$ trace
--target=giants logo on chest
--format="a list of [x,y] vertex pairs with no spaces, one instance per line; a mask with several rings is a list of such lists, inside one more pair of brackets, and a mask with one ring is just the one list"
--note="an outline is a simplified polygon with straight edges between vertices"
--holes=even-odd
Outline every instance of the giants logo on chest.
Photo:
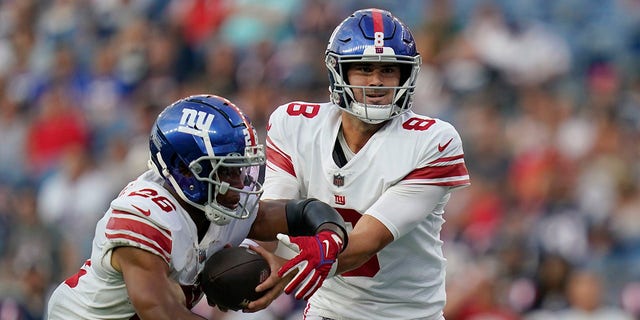
[[207,257],[206,256],[206,249],[197,249],[198,255],[198,262],[200,263],[204,263]]
[[[340,187],[344,186],[345,182],[345,176],[339,173],[335,173],[333,176],[333,185]],[[342,195],[334,194],[334,200],[335,204],[340,205],[345,205],[346,203],[346,196]]]
[[[337,187],[340,187],[344,186],[344,177],[343,175],[339,173],[335,173],[333,176],[333,185]],[[343,206],[343,205],[347,204],[347,197],[343,195],[339,194],[334,194],[333,196],[333,200],[335,204]]]

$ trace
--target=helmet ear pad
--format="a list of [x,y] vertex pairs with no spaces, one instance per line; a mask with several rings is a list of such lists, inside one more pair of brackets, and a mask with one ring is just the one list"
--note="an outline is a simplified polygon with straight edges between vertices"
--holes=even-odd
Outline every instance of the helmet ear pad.
[[397,105],[401,106],[405,109],[411,109],[413,102],[413,94],[415,90],[414,83],[415,85],[415,80],[413,80],[414,84],[410,84],[413,71],[413,66],[405,64],[400,65],[401,74],[400,83],[403,84],[407,83],[408,89],[400,98],[396,103]]
[[333,72],[329,71],[328,73],[330,84],[329,90],[332,102],[346,109],[352,101],[350,95],[344,92],[345,87],[341,86],[336,86],[336,83],[342,82],[347,85],[349,85],[348,70],[351,64],[349,63],[343,63],[334,67],[340,80],[336,79]]
[[328,74],[330,84],[329,88],[330,98],[331,102],[341,107],[346,109],[349,102],[345,100],[347,100],[347,95],[344,94],[344,89],[340,86],[336,86],[337,80],[330,68]]
[[175,179],[177,184],[188,199],[196,203],[200,204],[204,204],[208,199],[208,186],[198,180],[184,162],[180,161],[181,162],[171,168],[170,173]]
[[[165,171],[160,174],[166,178],[170,176],[174,179],[177,186],[187,199],[197,204],[204,204],[208,199],[208,185],[198,180],[195,175],[188,166],[187,160],[180,156],[174,149],[170,143],[163,143],[162,150],[159,155],[166,166],[164,170],[157,162],[157,157],[152,157],[152,162],[155,166],[156,171]],[[167,140],[161,132],[156,132],[159,136],[160,140]],[[167,185],[175,190],[175,187],[170,181]],[[152,153],[155,148],[152,145]],[[207,172],[211,172],[210,168]]]

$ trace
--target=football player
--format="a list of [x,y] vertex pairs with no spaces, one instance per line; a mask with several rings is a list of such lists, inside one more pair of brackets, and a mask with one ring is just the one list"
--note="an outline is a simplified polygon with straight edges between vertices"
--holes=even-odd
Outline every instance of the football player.
[[[440,231],[444,221],[443,213],[452,191],[470,183],[460,137],[456,129],[447,122],[412,112],[416,79],[421,63],[414,39],[406,25],[387,11],[376,9],[357,10],[338,25],[330,38],[325,57],[329,75],[330,103],[294,102],[279,106],[270,116],[267,141],[267,166],[264,198],[316,198],[332,205],[343,217],[350,231],[348,248],[338,256],[337,267],[316,293],[310,298],[304,312],[307,320],[338,319],[442,319],[445,300],[445,268]],[[297,269],[296,265],[291,261],[281,269],[281,276]],[[293,286],[288,286],[284,292],[295,293]],[[281,237],[281,243],[288,246],[287,237]]]
[[[265,161],[264,147],[258,141],[255,130],[249,120],[233,103],[221,97],[209,95],[198,95],[182,99],[167,107],[158,117],[152,129],[149,145],[150,157],[149,170],[127,185],[112,203],[103,218],[97,223],[91,256],[76,274],[59,285],[50,298],[48,308],[48,319],[204,319],[189,310],[202,296],[197,280],[209,256],[227,246],[237,246],[247,237],[265,241],[276,240],[277,233],[288,233],[292,244],[298,244],[301,250],[296,261],[306,261],[309,266],[296,275],[296,279],[304,278],[313,283],[323,280],[339,253],[346,245],[347,239],[344,221],[333,208],[314,199],[260,201],[263,189],[257,178],[260,167]],[[277,273],[284,260],[259,247],[252,247],[268,260],[272,269],[271,276],[263,283],[260,291],[268,290],[266,294],[245,311],[252,312],[263,309],[278,296],[291,278],[279,278]],[[304,292],[310,289],[303,285],[298,289]]]

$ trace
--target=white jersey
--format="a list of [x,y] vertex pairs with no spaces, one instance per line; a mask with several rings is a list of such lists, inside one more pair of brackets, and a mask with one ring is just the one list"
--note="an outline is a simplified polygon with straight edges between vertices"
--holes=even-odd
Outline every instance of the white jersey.
[[212,223],[202,240],[198,241],[197,228],[185,209],[179,206],[178,202],[167,190],[162,187],[163,179],[152,171],[147,171],[128,185],[113,202],[103,218],[97,223],[91,256],[77,273],[58,286],[49,302],[48,319],[137,319],[134,308],[129,299],[122,274],[114,269],[110,262],[113,249],[120,246],[131,246],[145,250],[161,257],[170,267],[170,277],[175,280],[182,286],[190,306],[196,303],[202,296],[196,285],[198,274],[203,270],[205,260],[228,244],[235,246],[239,245],[247,235],[255,217],[255,212],[246,220],[233,219],[228,225],[220,226]]
[[[267,166],[264,198],[315,198],[328,203],[339,211],[349,227],[354,225],[363,214],[371,215],[385,225],[394,236],[395,240],[359,268],[326,280],[323,286],[309,300],[308,315],[327,317],[333,319],[441,319],[445,300],[445,260],[441,249],[440,230],[444,222],[443,213],[452,188],[469,185],[469,176],[464,161],[461,140],[455,128],[447,122],[408,112],[391,120],[373,136],[359,152],[342,167],[337,166],[331,155],[341,127],[341,112],[338,106],[329,103],[319,104],[297,102],[281,106],[271,115],[268,126],[267,149]],[[426,190],[438,191],[437,200],[427,196]]]

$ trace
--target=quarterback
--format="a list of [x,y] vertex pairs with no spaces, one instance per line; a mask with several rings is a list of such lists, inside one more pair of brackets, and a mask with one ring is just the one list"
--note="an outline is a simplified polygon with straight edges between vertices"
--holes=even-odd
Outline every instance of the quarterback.
[[[300,198],[313,197],[330,204],[342,215],[350,231],[348,247],[338,257],[337,268],[309,300],[304,312],[306,320],[335,319],[442,319],[445,300],[445,264],[440,233],[444,221],[444,209],[453,190],[470,184],[470,179],[465,163],[461,139],[455,128],[447,122],[412,112],[416,77],[421,63],[412,34],[406,26],[389,12],[377,9],[358,10],[343,21],[334,31],[329,41],[325,57],[329,75],[330,103],[293,102],[279,106],[270,116],[267,141],[267,166],[264,198]],[[289,265],[285,266],[280,272],[286,275]]]
[[[272,274],[262,285],[267,294],[254,302],[245,311],[252,312],[263,309],[281,293],[287,281],[297,284],[310,280],[324,280],[347,239],[344,221],[332,207],[314,199],[261,201],[262,187],[257,178],[259,168],[265,161],[264,146],[258,143],[255,130],[246,116],[227,99],[211,95],[198,95],[179,100],[166,108],[157,118],[150,136],[150,170],[128,184],[110,206],[103,218],[97,223],[91,256],[76,274],[59,285],[50,298],[48,306],[48,319],[64,320],[79,319],[204,319],[189,310],[203,296],[197,280],[209,256],[227,246],[237,246],[248,236],[261,240],[274,240],[278,236],[299,247],[300,253],[295,259],[309,262],[307,266],[292,278],[279,278],[276,274],[283,261],[260,247],[253,247],[270,262]],[[307,295],[308,288],[300,287],[299,291]],[[328,261],[323,264],[311,263],[317,260]],[[286,233],[292,237],[277,234]]]

